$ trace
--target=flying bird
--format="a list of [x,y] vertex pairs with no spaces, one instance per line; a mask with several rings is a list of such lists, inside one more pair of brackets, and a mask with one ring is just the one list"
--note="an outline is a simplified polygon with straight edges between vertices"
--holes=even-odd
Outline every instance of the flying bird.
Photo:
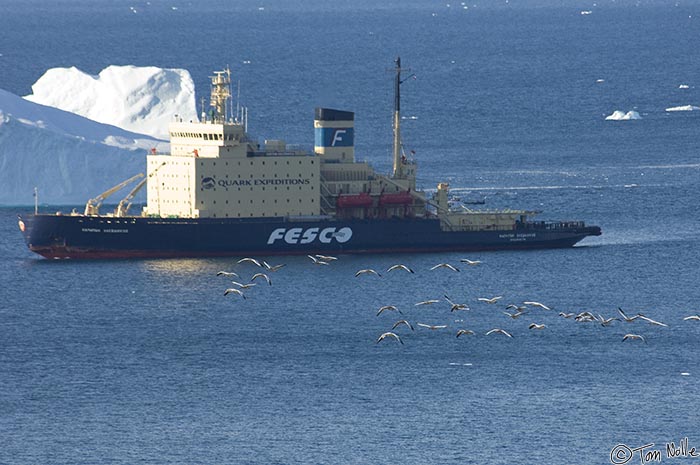
[[318,254],[314,255],[319,259],[328,262],[337,260],[337,257],[331,256],[327,256]]
[[403,314],[402,313],[396,306],[392,305],[387,305],[379,308],[377,315],[378,316],[385,311],[395,311],[399,313],[399,314]]
[[432,325],[421,323],[417,323],[418,326],[433,330],[435,330],[447,328],[447,325]]
[[488,335],[498,333],[502,334],[510,338],[514,337],[511,334],[504,330],[499,328],[495,328],[490,330],[485,334]]
[[319,259],[311,255],[307,255],[309,259],[310,258],[312,260],[313,264],[320,265],[329,265],[329,263],[325,261]]
[[439,300],[434,299],[430,299],[428,300],[422,301],[415,304],[415,306],[430,305],[440,302]]
[[541,324],[531,323],[528,327],[529,329],[540,330],[541,330],[547,327],[546,326],[545,324]]
[[512,314],[508,312],[503,311],[503,313],[513,319],[517,319],[518,318],[524,314],[528,313],[524,311],[519,311],[515,313]]
[[257,273],[253,275],[251,279],[251,283],[257,278],[263,278],[271,287],[272,283],[269,277],[264,273]]
[[610,325],[613,321],[619,321],[619,319],[615,317],[607,318],[607,319],[603,317],[603,316],[599,314],[599,318],[598,320],[602,326],[606,327]]
[[413,274],[414,272],[412,269],[405,265],[401,264],[396,264],[387,269],[387,272],[390,272],[397,269],[402,269],[408,272]]
[[457,272],[461,271],[457,268],[453,266],[448,263],[440,263],[430,268],[430,270],[434,270],[438,268],[446,268],[456,272]]
[[558,315],[568,319],[569,318],[574,317],[575,315],[574,313],[570,313],[560,312]]
[[623,340],[624,341],[629,339],[631,340],[636,339],[644,341],[646,344],[646,341],[644,337],[640,335],[628,333],[629,334],[624,335]]
[[443,295],[447,301],[451,306],[451,312],[453,312],[459,310],[470,310],[470,309],[467,304],[453,302],[447,295]]
[[256,285],[256,283],[244,284],[235,281],[231,281],[234,285],[241,289],[248,289]]
[[527,308],[526,306],[519,306],[514,304],[510,304],[506,306],[506,310],[511,309],[513,309],[517,311],[518,312],[523,312],[528,309]]
[[285,266],[286,266],[286,264],[270,265],[267,262],[263,261],[263,265],[268,271],[273,272],[274,272]]
[[236,273],[234,272],[220,271],[218,272],[217,272],[216,276],[226,276],[241,277]]
[[619,313],[623,318],[625,322],[632,322],[639,318],[640,318],[640,314],[630,317],[628,317],[620,307],[618,307],[618,311]]
[[456,337],[458,338],[463,335],[474,335],[475,333],[474,331],[467,329],[461,329],[457,331]]
[[575,316],[575,321],[581,323],[595,322],[599,319],[589,312],[582,312]]
[[403,324],[410,328],[413,332],[414,331],[414,327],[406,320],[399,320],[392,326],[392,330],[396,329],[399,326]]
[[239,295],[245,299],[246,299],[245,295],[243,293],[240,289],[233,288],[229,288],[224,291],[224,296],[229,295],[227,294],[234,293]]
[[377,340],[376,343],[378,343],[387,338],[393,338],[397,341],[403,344],[403,342],[400,337],[396,334],[392,332],[386,332],[382,334],[381,334]]
[[480,265],[478,264],[483,263],[479,260],[472,260],[464,258],[465,259],[460,259],[460,262],[465,263],[471,266]]
[[476,300],[480,301],[485,302],[489,304],[494,304],[503,297],[501,296],[494,296],[496,297],[488,298],[480,297]]
[[251,258],[246,257],[246,258],[239,259],[237,263],[240,264],[246,262],[252,263],[253,264],[259,267],[262,267],[261,263],[258,260]]
[[373,274],[379,276],[377,277],[381,277],[381,274],[372,269],[362,269],[357,272],[356,271],[355,277],[357,277],[364,274]]
[[522,303],[525,305],[526,305],[539,307],[545,310],[549,310],[551,309],[547,306],[539,302],[533,301],[526,301]]
[[638,314],[639,318],[648,322],[653,325],[661,326],[664,327],[668,327],[668,325],[664,323],[657,321],[645,316],[646,315]]
[[690,320],[700,321],[700,315],[691,315],[689,316],[685,317],[682,319],[687,321]]

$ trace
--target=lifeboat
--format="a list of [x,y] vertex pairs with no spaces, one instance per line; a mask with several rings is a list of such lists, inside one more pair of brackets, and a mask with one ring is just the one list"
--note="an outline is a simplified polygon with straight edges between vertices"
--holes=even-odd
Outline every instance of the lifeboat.
[[336,205],[339,208],[371,207],[373,203],[372,197],[367,193],[362,193],[358,194],[351,194],[341,195],[337,198]]
[[409,191],[404,192],[390,193],[385,193],[380,196],[379,203],[381,205],[409,205],[413,203],[413,198]]

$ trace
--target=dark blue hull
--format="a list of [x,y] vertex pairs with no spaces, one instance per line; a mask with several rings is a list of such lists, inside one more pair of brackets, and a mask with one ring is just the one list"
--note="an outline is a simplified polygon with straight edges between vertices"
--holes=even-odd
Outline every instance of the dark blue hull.
[[123,218],[39,214],[20,219],[20,227],[30,250],[48,258],[117,258],[140,257],[182,257],[340,253],[362,253],[464,251],[571,247],[588,235],[600,235],[600,228],[596,226],[585,226],[581,223],[552,223],[538,222],[521,224],[517,229],[461,232],[442,232],[438,219],[307,220],[257,219],[220,219],[216,218],[196,219],[131,217]]

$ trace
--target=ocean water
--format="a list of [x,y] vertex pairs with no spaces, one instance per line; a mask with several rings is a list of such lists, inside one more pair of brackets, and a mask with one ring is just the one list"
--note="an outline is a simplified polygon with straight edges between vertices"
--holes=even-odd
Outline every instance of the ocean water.
[[[47,68],[72,65],[95,74],[112,63],[188,68],[204,96],[210,72],[229,64],[241,82],[242,102],[250,108],[250,128],[255,135],[310,145],[314,106],[323,105],[356,111],[356,154],[384,172],[390,166],[391,68],[397,54],[416,77],[403,84],[404,141],[418,155],[421,185],[428,190],[444,179],[462,199],[485,199],[488,207],[538,209],[546,219],[579,219],[602,226],[603,235],[564,250],[406,255],[342,256],[328,267],[313,266],[307,257],[257,257],[287,266],[272,274],[272,287],[259,282],[242,297],[222,295],[230,282],[216,272],[235,269],[245,281],[258,269],[231,259],[171,260],[47,261],[25,249],[15,218],[32,207],[0,208],[0,463],[209,463],[606,464],[617,444],[662,451],[663,463],[685,463],[666,455],[666,444],[687,437],[691,447],[699,445],[700,323],[682,318],[700,312],[697,181],[700,175],[698,112],[665,112],[666,107],[700,105],[698,48],[700,6],[694,2],[550,5],[532,2],[511,7],[422,1],[395,3],[266,2],[262,4],[205,2],[76,2],[5,1],[0,19],[0,87],[23,96]],[[558,312],[588,312],[617,317],[617,307],[666,323],[667,327],[617,321],[608,327],[560,318]],[[506,304],[540,300],[553,310],[534,309],[515,321],[503,314]],[[412,322],[416,329],[397,328],[403,342],[375,340],[402,317]],[[640,121],[605,121],[614,110],[640,112]],[[470,305],[470,311],[451,313],[443,295]],[[460,273],[429,269],[442,261],[461,266]],[[407,263],[416,273],[383,272],[394,263]],[[376,314],[379,306],[396,304],[404,315]],[[366,266],[382,271],[382,277],[353,275]],[[508,330],[514,338],[484,334],[495,326]],[[647,341],[621,341],[626,333],[642,334]],[[455,338],[457,328],[473,329],[477,335]],[[476,299],[499,295],[504,297],[492,306]],[[480,259],[478,267],[459,264],[460,258]],[[438,305],[415,306],[424,299],[444,299]],[[448,326],[437,331],[418,327],[417,323]],[[547,324],[542,332],[527,329],[531,322]],[[641,463],[639,452],[633,452],[628,463]]]

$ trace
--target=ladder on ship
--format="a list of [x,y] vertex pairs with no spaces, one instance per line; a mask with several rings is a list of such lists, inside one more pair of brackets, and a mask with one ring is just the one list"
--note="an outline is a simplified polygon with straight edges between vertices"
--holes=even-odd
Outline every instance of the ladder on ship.
[[320,205],[321,213],[325,215],[335,215],[335,208],[333,204],[328,199],[334,196],[328,189],[326,185],[326,181],[322,174],[320,176]]

